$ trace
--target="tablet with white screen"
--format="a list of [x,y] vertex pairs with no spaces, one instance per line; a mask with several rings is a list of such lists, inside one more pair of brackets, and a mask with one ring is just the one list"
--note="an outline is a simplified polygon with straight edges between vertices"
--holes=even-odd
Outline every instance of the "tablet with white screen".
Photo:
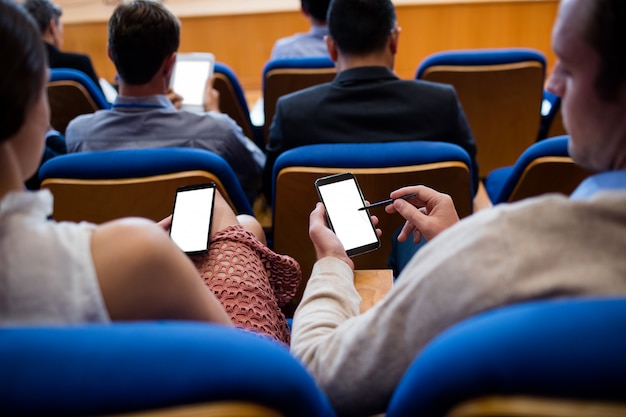
[[182,109],[187,110],[200,112],[204,111],[202,103],[206,80],[211,77],[213,72],[215,59],[213,54],[209,53],[178,53],[171,79],[170,85],[174,92],[183,97],[182,104]]

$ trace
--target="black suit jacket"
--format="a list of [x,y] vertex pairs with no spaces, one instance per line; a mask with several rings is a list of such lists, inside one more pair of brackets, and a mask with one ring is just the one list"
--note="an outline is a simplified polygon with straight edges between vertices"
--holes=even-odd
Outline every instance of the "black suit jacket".
[[267,160],[264,170],[264,193],[271,202],[272,170],[277,157],[286,150],[305,145],[322,143],[381,142],[425,140],[450,142],[459,145],[467,151],[472,162],[474,190],[478,187],[478,167],[476,161],[476,146],[465,116],[452,86],[419,80],[401,80],[387,67],[359,67],[340,72],[332,82],[316,86],[281,97],[277,103],[275,115],[270,128],[267,149]]
[[97,87],[101,89],[98,76],[96,74],[89,56],[82,54],[66,52],[63,52],[54,46],[44,41],[48,55],[49,65],[50,68],[66,68],[75,69],[81,71],[94,81]]

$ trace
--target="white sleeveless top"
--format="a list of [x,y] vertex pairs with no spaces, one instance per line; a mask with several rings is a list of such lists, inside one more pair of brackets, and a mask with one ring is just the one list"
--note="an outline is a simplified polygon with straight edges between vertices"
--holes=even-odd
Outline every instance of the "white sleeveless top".
[[95,225],[87,223],[54,222],[47,219],[52,211],[52,196],[48,189],[36,192],[16,192],[7,194],[0,202],[0,325],[62,324],[92,322],[109,322],[110,318],[103,300],[95,270],[90,248],[91,236]]

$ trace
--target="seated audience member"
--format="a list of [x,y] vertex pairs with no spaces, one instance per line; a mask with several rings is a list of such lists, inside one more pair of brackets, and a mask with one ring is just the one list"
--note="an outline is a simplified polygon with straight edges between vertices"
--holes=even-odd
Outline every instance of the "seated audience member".
[[284,151],[304,145],[323,143],[350,142],[384,142],[425,140],[450,142],[461,146],[467,151],[472,162],[475,190],[478,184],[478,169],[475,158],[476,146],[467,121],[452,86],[418,80],[400,80],[393,72],[400,33],[392,0],[333,0],[329,6],[328,17],[329,34],[326,38],[327,47],[338,73],[332,82],[316,86],[281,97],[277,102],[275,115],[270,127],[263,187],[267,200],[271,201],[272,170],[276,159]]
[[561,97],[565,124],[570,135],[569,153],[578,164],[601,173],[583,182],[570,198],[555,194],[481,211],[459,222],[450,197],[423,186],[407,187],[390,193],[392,198],[416,191],[417,196],[408,201],[400,199],[385,208],[387,213],[398,212],[410,222],[399,237],[403,240],[415,232],[430,241],[408,264],[397,283],[383,300],[363,315],[359,315],[360,298],[353,285],[353,265],[336,237],[327,226],[321,202],[311,214],[309,231],[318,259],[293,322],[291,351],[308,366],[340,415],[369,415],[383,412],[398,382],[409,365],[425,345],[446,328],[473,315],[502,306],[536,299],[593,296],[624,296],[626,292],[626,105],[626,52],[622,42],[626,37],[626,3],[622,0],[562,0],[553,33],[553,47],[559,61],[548,85],[549,90]]
[[76,53],[64,52],[60,50],[63,46],[64,36],[63,24],[60,20],[62,13],[61,7],[49,0],[25,0],[23,6],[36,22],[43,38],[47,53],[49,68],[69,68],[81,71],[94,81],[97,87],[100,88],[99,79],[88,55]]
[[67,152],[93,151],[111,149],[162,147],[191,147],[209,150],[223,157],[235,171],[250,201],[254,200],[260,190],[262,169],[265,162],[265,155],[230,117],[219,112],[218,93],[212,87],[212,78],[206,81],[204,97],[204,113],[197,113],[176,109],[166,95],[180,40],[180,23],[174,15],[158,2],[138,0],[120,4],[113,13],[109,21],[108,53],[118,72],[119,93],[110,110],[101,110],[92,114],[82,115],[71,121],[66,130]]
[[30,192],[24,189],[24,181],[36,171],[44,149],[50,116],[46,92],[48,74],[45,52],[34,23],[13,0],[0,0],[0,49],[4,52],[0,65],[0,107],[4,116],[0,121],[0,252],[3,258],[0,273],[0,325],[30,325],[165,319],[197,320],[237,326],[264,334],[287,343],[289,339],[288,325],[278,305],[294,295],[299,279],[299,267],[293,259],[275,254],[262,245],[255,236],[264,239],[260,225],[250,216],[236,217],[221,194],[216,196],[209,253],[189,259],[168,237],[169,218],[158,224],[139,218],[122,219],[102,224],[56,222],[49,220],[54,200],[48,190]]
[[328,52],[325,44],[324,37],[328,35],[328,30],[326,22],[326,17],[328,6],[331,0],[301,0],[301,12],[310,22],[311,26],[310,31],[306,33],[299,33],[277,40],[273,48],[270,59],[298,58],[305,57],[327,56]]
[[[61,133],[53,129],[49,129],[45,136],[45,145],[42,157],[40,162],[39,167],[44,163],[53,157],[67,153],[67,151],[64,137]],[[25,186],[30,190],[36,190],[40,188],[40,182],[38,174],[39,169],[25,182]]]

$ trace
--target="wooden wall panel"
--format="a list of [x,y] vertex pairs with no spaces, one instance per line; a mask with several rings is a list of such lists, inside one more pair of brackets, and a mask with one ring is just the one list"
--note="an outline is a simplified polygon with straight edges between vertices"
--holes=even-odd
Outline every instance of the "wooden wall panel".
[[[412,78],[419,63],[427,54],[446,49],[503,47],[531,47],[542,51],[547,55],[549,68],[553,67],[555,59],[550,47],[551,29],[558,5],[558,0],[503,1],[452,2],[397,5],[398,21],[402,31],[395,69],[400,78]],[[180,18],[183,26],[180,52],[209,51],[215,53],[217,60],[226,63],[234,69],[245,89],[259,89],[261,85],[261,72],[276,39],[296,32],[308,30],[308,23],[297,10],[254,14],[212,15]],[[65,50],[89,53],[99,75],[112,81],[116,71],[106,55],[106,21],[90,23],[65,23]]]

